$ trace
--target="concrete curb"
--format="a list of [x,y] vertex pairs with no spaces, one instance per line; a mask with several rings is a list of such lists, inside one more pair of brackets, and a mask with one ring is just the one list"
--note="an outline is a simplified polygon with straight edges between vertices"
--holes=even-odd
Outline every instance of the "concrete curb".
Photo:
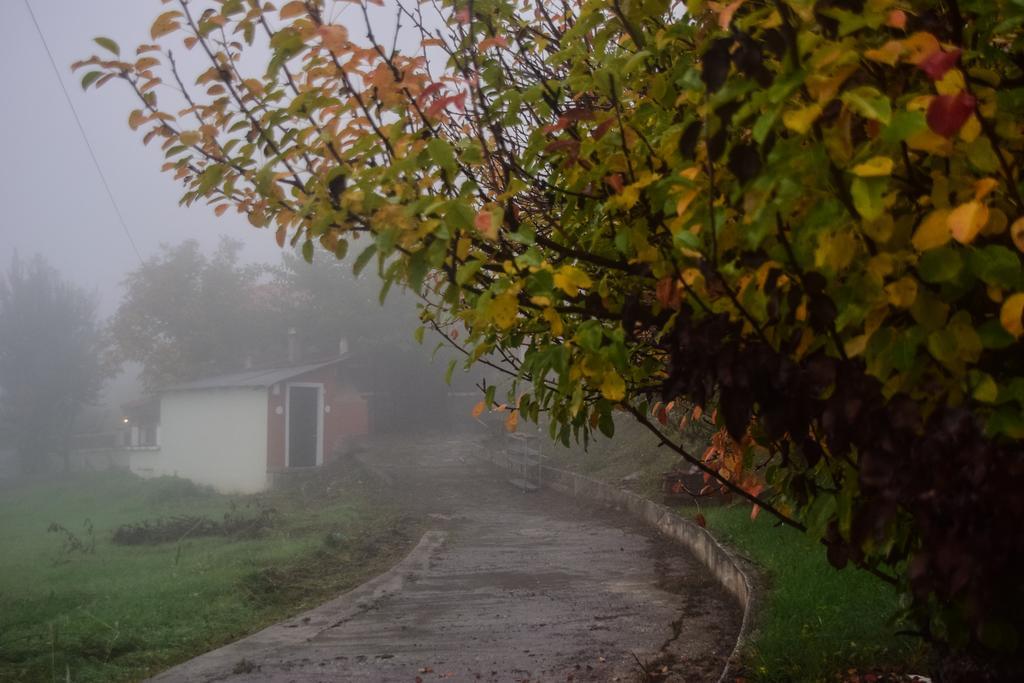
[[[542,486],[548,487],[579,500],[584,500],[601,506],[622,510],[684,545],[704,564],[719,582],[739,603],[743,611],[740,629],[735,646],[718,681],[722,683],[731,676],[737,667],[752,626],[752,614],[757,608],[757,596],[751,576],[752,570],[745,568],[742,560],[725,547],[704,528],[674,512],[665,506],[634,493],[585,476],[544,465],[541,471]],[[504,453],[484,453],[481,457],[497,466],[503,466],[506,457]]]

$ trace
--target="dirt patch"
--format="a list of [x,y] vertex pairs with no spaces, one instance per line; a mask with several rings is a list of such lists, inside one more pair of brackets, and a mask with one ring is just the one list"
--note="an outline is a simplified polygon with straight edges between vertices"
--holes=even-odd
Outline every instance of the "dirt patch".
[[263,531],[272,526],[276,513],[273,508],[259,506],[255,514],[240,513],[235,510],[227,512],[221,520],[214,520],[207,517],[191,516],[178,516],[123,525],[114,530],[112,539],[113,543],[119,545],[148,545],[171,542],[178,542],[187,538],[218,536],[233,538],[253,538],[259,536]]

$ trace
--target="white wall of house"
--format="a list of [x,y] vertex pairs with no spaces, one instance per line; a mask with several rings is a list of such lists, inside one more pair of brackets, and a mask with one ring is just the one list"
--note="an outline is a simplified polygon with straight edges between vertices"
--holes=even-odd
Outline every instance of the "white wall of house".
[[261,491],[267,487],[267,391],[263,389],[217,389],[166,393],[161,397],[160,468],[163,474],[179,476],[212,486],[223,493],[249,493]]

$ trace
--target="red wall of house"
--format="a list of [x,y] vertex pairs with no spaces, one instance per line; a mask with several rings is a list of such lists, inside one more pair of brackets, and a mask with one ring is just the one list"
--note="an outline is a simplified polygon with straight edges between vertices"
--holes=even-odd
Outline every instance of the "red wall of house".
[[330,412],[323,413],[323,458],[325,463],[332,461],[344,447],[347,440],[368,433],[368,412],[366,402],[351,387],[339,385],[337,378],[337,365],[334,364],[294,377],[268,389],[268,471],[278,471],[286,468],[285,437],[287,385],[294,383],[318,383],[324,386],[324,407],[330,407]]

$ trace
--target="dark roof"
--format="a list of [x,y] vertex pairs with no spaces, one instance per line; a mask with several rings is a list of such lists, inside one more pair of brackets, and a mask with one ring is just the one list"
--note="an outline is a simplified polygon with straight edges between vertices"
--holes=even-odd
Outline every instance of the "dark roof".
[[196,380],[169,386],[161,390],[164,392],[235,388],[267,388],[277,383],[345,360],[347,355],[329,360],[315,363],[293,366],[264,369],[255,369]]

